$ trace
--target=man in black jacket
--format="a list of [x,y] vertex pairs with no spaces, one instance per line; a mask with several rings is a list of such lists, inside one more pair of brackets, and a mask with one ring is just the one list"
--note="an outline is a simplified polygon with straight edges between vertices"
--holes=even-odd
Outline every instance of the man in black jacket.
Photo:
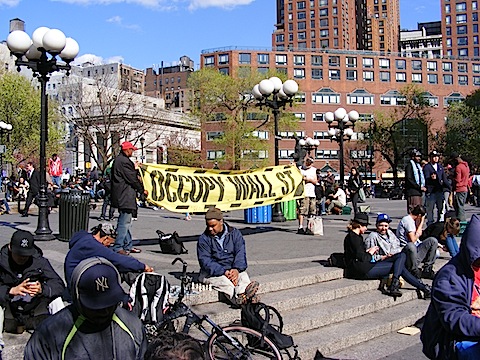
[[420,163],[422,155],[419,150],[413,149],[410,153],[411,158],[410,162],[406,164],[405,171],[405,193],[407,200],[407,211],[409,214],[411,210],[418,205],[423,205],[423,196],[426,190],[426,186],[424,174]]
[[44,258],[40,249],[34,245],[33,235],[26,231],[18,230],[13,235],[9,244],[2,247],[0,251],[0,357],[4,345],[2,335],[5,318],[5,331],[21,332],[25,329],[34,329],[45,317],[58,311],[64,307],[61,297],[65,287],[62,280],[52,267],[48,260]]
[[32,162],[27,162],[27,180],[29,184],[29,190],[28,192],[24,210],[22,217],[27,217],[29,208],[36,197],[39,193],[40,189],[40,175],[38,171],[36,171]]
[[132,247],[132,238],[131,234],[132,214],[137,208],[136,200],[137,194],[145,195],[145,191],[142,183],[139,179],[133,162],[129,159],[137,148],[127,140],[120,145],[122,149],[120,153],[115,159],[112,166],[111,179],[111,206],[118,208],[119,214],[117,225],[117,235],[113,250],[121,254],[137,253],[141,250]]

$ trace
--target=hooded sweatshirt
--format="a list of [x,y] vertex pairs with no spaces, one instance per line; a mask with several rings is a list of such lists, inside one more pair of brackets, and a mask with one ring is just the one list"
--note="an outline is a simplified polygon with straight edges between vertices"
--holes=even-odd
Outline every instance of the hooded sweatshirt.
[[83,230],[74,234],[69,243],[70,249],[66,256],[64,266],[66,283],[69,285],[74,268],[83,260],[95,256],[102,257],[110,261],[117,269],[120,273],[131,272],[142,272],[145,268],[145,264],[132,257],[119,254],[106,247],[94,238],[92,234]]
[[477,215],[473,215],[469,225],[463,235],[459,253],[437,272],[433,283],[432,300],[427,312],[421,336],[424,354],[430,359],[455,359],[453,352],[453,341],[477,341],[480,337],[480,318],[473,315],[471,305],[475,274],[472,267],[473,262],[480,257],[480,219]]

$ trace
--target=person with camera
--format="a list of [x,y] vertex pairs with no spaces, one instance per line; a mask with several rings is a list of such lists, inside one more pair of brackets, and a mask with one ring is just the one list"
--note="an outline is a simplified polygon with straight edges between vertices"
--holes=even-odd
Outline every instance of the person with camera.
[[44,258],[41,249],[34,245],[33,235],[29,232],[18,229],[12,236],[9,244],[3,246],[0,251],[0,359],[4,344],[2,333],[4,329],[9,332],[22,333],[25,329],[30,330],[35,329],[39,323],[51,314],[61,310],[64,306],[61,296],[65,288],[63,281],[55,271],[48,260]]

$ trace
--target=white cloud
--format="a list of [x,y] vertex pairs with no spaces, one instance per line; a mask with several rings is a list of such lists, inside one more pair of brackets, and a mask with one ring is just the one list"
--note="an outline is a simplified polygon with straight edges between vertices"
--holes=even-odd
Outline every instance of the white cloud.
[[123,21],[122,17],[118,16],[114,16],[106,20],[107,22],[116,24],[117,25],[123,28],[130,29],[128,30],[133,30],[137,31],[141,30],[141,27],[139,25],[133,24],[124,24]]
[[18,5],[20,1],[21,0],[0,0],[0,6],[5,5],[10,7],[14,7]]
[[117,62],[118,63],[124,63],[124,58],[121,56],[115,56],[105,59],[102,57],[92,54],[85,54],[75,58],[75,59],[73,63],[75,65],[82,65],[82,64],[87,62],[91,63],[95,65],[99,65],[113,63]]
[[248,5],[255,0],[190,0],[189,10],[194,10],[198,8],[218,7],[226,9],[231,9],[237,6]]

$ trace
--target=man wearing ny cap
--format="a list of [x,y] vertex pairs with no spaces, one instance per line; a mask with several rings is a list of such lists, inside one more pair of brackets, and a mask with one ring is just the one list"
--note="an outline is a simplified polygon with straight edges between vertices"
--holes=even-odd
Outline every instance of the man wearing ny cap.
[[251,282],[246,271],[247,265],[245,241],[240,231],[224,223],[223,215],[220,209],[211,207],[207,212],[205,216],[206,224],[206,228],[202,235],[200,235],[197,245],[197,254],[200,266],[200,273],[199,280],[206,284],[211,284],[214,290],[221,292],[227,296],[227,300],[235,306],[240,306],[250,301],[259,301],[256,295],[259,285],[255,280]]
[[83,260],[91,257],[98,256],[105,258],[111,262],[117,269],[120,273],[125,281],[131,285],[132,280],[136,277],[137,273],[144,272],[152,272],[153,268],[129,256],[122,255],[109,249],[110,245],[114,242],[116,235],[113,225],[109,223],[102,223],[91,229],[91,234],[84,230],[75,233],[69,243],[69,250],[66,256],[64,265],[65,273],[65,278],[68,285],[75,267]]
[[73,301],[71,305],[56,314],[43,322],[32,335],[25,348],[24,359],[28,360],[49,359],[127,359],[138,360],[143,359],[147,344],[143,326],[139,318],[118,305],[128,301],[128,296],[121,287],[119,274],[115,267],[106,259],[98,257],[82,260],[73,271],[69,287]]
[[117,236],[113,248],[113,250],[121,254],[126,255],[140,252],[139,249],[133,248],[131,231],[133,212],[137,210],[137,205],[136,201],[137,193],[143,195],[147,194],[142,183],[139,179],[134,164],[130,159],[134,151],[138,149],[131,143],[126,141],[121,144],[121,152],[115,159],[112,166],[111,175],[111,206],[118,208],[119,214],[117,225]]
[[62,280],[52,267],[48,260],[44,258],[41,250],[35,246],[33,236],[30,232],[19,230],[12,235],[11,242],[0,249],[0,358],[4,344],[2,334],[3,330],[10,332],[22,332],[26,329],[34,329],[47,316],[58,311],[64,307],[60,297],[65,288]]
[[439,163],[440,155],[438,151],[434,150],[429,153],[430,160],[423,168],[424,176],[426,185],[425,202],[427,213],[427,226],[434,223],[434,208],[437,207],[437,221],[442,221],[444,210],[444,189],[451,190],[451,187],[442,164]]

